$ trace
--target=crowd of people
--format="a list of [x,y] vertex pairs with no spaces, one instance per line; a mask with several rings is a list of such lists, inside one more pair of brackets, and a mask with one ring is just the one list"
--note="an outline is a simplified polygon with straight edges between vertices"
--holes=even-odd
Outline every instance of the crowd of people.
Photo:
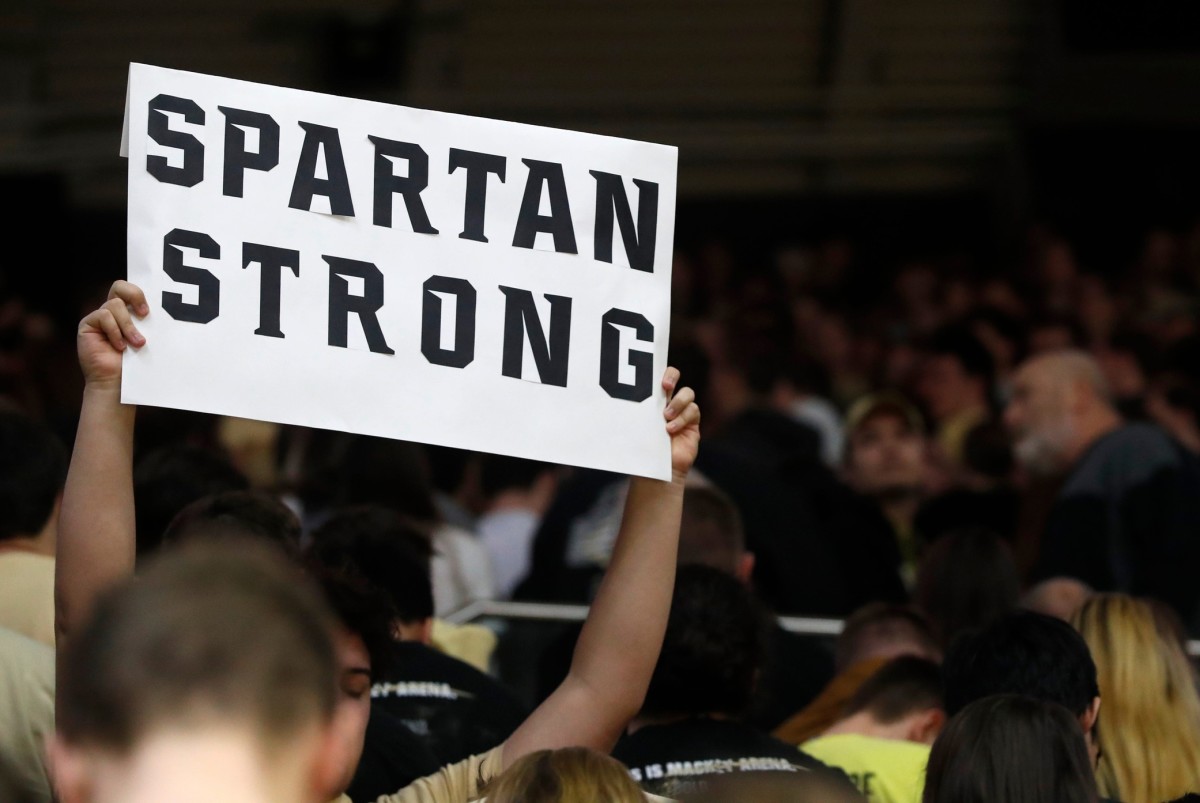
[[[735,800],[1003,803],[1200,800],[1200,695],[1187,641],[1200,622],[1200,354],[1200,258],[1186,237],[1154,230],[1131,265],[1081,266],[1065,240],[1035,230],[1023,263],[993,276],[946,258],[864,266],[844,241],[781,251],[756,268],[715,243],[675,256],[671,368],[663,378],[664,425],[672,442],[673,481],[659,482],[438,447],[120,404],[122,352],[147,346],[136,325],[157,303],[124,281],[86,311],[75,341],[82,388],[45,367],[60,366],[53,324],[26,299],[0,304],[0,741],[0,801],[81,803],[161,799],[301,802]],[[530,658],[532,698],[507,687],[492,674],[497,634],[444,618],[476,600],[587,602],[589,617]],[[785,630],[778,614],[822,615],[845,620],[834,646]]]

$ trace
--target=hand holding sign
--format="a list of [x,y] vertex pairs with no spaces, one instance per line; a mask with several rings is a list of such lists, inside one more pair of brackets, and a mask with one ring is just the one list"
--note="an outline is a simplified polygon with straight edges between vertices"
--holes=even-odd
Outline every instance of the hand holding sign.
[[83,319],[79,326],[77,337],[77,351],[86,383],[90,385],[119,383],[121,376],[122,362],[121,353],[130,345],[136,348],[145,344],[145,339],[135,325],[131,314],[144,318],[150,311],[142,290],[129,282],[118,280],[110,289],[106,303]]

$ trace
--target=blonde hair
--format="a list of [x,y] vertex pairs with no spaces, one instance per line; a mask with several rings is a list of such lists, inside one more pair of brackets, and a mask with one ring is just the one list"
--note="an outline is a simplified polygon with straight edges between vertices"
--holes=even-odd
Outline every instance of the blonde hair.
[[485,790],[488,803],[614,803],[645,803],[643,792],[623,765],[611,757],[585,748],[574,747],[534,752],[523,757],[490,783]]
[[1187,659],[1176,639],[1161,628],[1150,605],[1125,595],[1104,593],[1088,600],[1071,620],[1090,647],[1097,668],[1102,704],[1095,735],[1102,754],[1096,773],[1101,794],[1130,803],[1159,803],[1196,791],[1200,775],[1200,703]]

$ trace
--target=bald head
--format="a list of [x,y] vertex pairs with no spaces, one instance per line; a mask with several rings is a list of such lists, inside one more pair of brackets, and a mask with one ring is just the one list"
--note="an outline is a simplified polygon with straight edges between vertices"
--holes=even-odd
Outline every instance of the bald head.
[[1104,376],[1097,362],[1087,353],[1077,350],[1065,350],[1036,356],[1022,364],[1014,374],[1012,397],[1004,413],[1005,422],[1014,439],[1016,457],[1031,471],[1038,474],[1051,474],[1067,469],[1090,443],[1119,423]]

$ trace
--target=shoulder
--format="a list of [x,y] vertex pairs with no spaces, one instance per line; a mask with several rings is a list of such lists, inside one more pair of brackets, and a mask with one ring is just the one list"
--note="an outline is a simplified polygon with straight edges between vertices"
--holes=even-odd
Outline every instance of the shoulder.
[[490,751],[442,768],[436,773],[421,779],[393,794],[380,797],[375,803],[465,803],[478,797],[482,789],[494,778],[501,773],[503,766],[502,745]]

